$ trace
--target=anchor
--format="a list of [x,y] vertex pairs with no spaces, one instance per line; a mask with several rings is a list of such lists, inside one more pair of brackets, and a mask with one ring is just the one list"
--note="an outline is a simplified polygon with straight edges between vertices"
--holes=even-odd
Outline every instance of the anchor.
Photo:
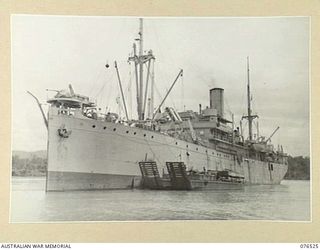
[[66,129],[64,124],[63,123],[59,129],[58,128],[58,133],[60,137],[64,138],[68,138],[71,134],[72,132],[73,131],[69,130]]

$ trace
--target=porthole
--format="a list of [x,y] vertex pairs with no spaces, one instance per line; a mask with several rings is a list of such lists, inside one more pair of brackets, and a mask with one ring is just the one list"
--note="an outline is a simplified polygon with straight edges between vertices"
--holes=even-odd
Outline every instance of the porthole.
[[97,126],[93,125],[91,126],[94,128]]
[[134,132],[134,135],[136,135],[136,132]]
[[178,145],[178,142],[175,142],[176,145]]
[[105,130],[106,128],[107,127],[102,128]]
[[146,134],[144,134],[144,137],[146,137]]
[[155,136],[151,136],[152,140],[154,137]]
[[116,128],[114,128],[113,131],[116,131]]
[[127,135],[129,132],[130,131],[126,131]]
[[188,148],[188,145],[185,146]]
[[198,151],[198,148],[195,149]]

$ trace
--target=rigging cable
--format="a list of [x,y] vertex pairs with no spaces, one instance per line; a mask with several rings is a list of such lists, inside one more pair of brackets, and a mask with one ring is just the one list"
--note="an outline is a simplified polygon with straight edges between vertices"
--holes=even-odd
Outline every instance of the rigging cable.
[[[107,80],[105,81],[104,82],[101,87],[96,94],[97,95],[94,95],[95,100],[97,98],[98,98],[99,95],[100,97],[100,101],[102,98],[102,94],[105,87],[109,82],[113,76],[112,77],[112,72],[111,74]],[[101,72],[102,74],[102,69]]]
[[[151,28],[154,34],[156,39],[155,39],[157,44],[157,48],[159,48],[159,53],[162,58],[167,58],[163,56],[164,54],[161,47],[162,43],[160,43],[160,41],[157,30],[158,30],[157,27],[153,28],[155,29]],[[171,55],[170,53],[165,54],[169,56],[166,56],[170,58],[169,62],[163,64],[166,66],[163,71],[162,69],[160,72],[166,72],[170,71],[169,68],[166,68],[169,65],[167,64],[171,64],[174,68],[175,67],[177,66],[172,63],[175,60],[172,60]],[[168,80],[168,75],[164,74],[164,76],[163,76],[160,74],[158,74],[158,78],[160,76],[161,79],[160,80],[162,79],[163,82],[170,82],[169,78]],[[176,106],[170,94],[169,97],[169,98],[172,103],[173,106],[175,110],[177,110]],[[162,64],[161,63],[157,63],[157,65],[162,66]],[[155,23],[154,25],[155,27],[157,25]],[[168,91],[168,89],[165,90]]]
[[91,83],[91,88],[89,92],[88,91],[90,97],[91,96],[93,95],[93,92],[96,86],[95,86],[99,80],[101,76],[103,69],[102,67],[101,69],[99,64],[98,66],[100,69],[99,72],[96,77],[95,80],[91,82],[92,84]]
[[109,104],[110,102],[111,94],[113,90],[114,84],[112,84],[113,78],[115,73],[112,73],[112,76],[110,80],[110,87],[107,95],[106,102],[106,106],[109,111],[110,109]]
[[[111,39],[110,43],[112,44],[114,42],[118,41],[118,37],[120,36],[120,33],[122,33],[124,27],[127,22],[127,19],[119,19],[121,20],[120,29],[119,27],[118,31],[115,36],[112,35],[108,36],[108,39],[112,38],[114,39]],[[95,90],[95,85],[99,79],[101,75],[102,71],[102,68],[98,74],[98,76],[94,82],[92,82],[92,86],[90,91],[88,92],[90,97],[91,96],[93,95],[94,88]],[[98,95],[100,91],[96,94],[96,96]]]

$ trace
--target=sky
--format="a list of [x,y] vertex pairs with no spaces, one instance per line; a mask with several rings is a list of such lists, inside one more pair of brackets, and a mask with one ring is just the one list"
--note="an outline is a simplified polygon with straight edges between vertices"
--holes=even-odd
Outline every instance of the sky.
[[[184,70],[183,77],[179,79],[166,101],[164,106],[171,106],[179,111],[191,109],[197,111],[200,103],[204,107],[209,106],[209,90],[214,87],[225,88],[225,117],[230,119],[233,113],[237,127],[242,116],[246,114],[246,86],[247,82],[246,57],[250,57],[250,79],[252,94],[253,113],[259,116],[259,133],[267,137],[279,126],[279,130],[272,139],[272,143],[281,145],[288,154],[295,156],[310,156],[309,123],[309,17],[221,18],[154,18],[144,18],[144,50],[152,49],[155,56],[155,103],[159,104],[181,68]],[[26,92],[27,90],[36,95],[47,111],[46,100],[55,94],[47,89],[59,90],[68,88],[68,84],[72,84],[75,92],[93,98],[104,111],[107,106],[110,111],[119,112],[119,106],[116,101],[120,93],[113,61],[117,61],[124,90],[130,117],[136,117],[135,86],[132,67],[126,62],[132,51],[132,44],[138,36],[139,21],[137,17],[102,17],[13,15],[11,19],[12,85],[12,150],[34,151],[46,149],[47,141],[47,132],[40,112],[34,100]],[[107,62],[111,67],[105,68]],[[247,129],[246,123],[243,130]]]

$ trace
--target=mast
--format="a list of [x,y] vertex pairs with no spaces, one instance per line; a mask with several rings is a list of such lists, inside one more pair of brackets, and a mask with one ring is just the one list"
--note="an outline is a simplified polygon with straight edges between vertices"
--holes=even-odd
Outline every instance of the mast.
[[[153,54],[152,50],[149,50],[147,54],[143,54],[143,19],[139,17],[139,38],[135,39],[135,40],[139,42],[138,47],[139,45],[138,56],[137,54],[137,50],[136,45],[134,42],[133,48],[134,52],[132,57],[129,57],[128,61],[134,61],[135,65],[136,88],[137,98],[137,105],[138,119],[140,120],[144,120],[145,118],[145,110],[147,98],[147,87],[148,81],[151,62],[152,60],[154,64],[155,56],[154,58]],[[143,73],[144,75],[143,68],[145,63],[148,63],[148,75],[146,80],[145,95],[146,96],[143,96],[144,90],[144,80]]]
[[154,111],[154,87],[155,81],[154,64],[154,59],[152,64],[151,81],[151,85],[150,92],[151,90],[150,97],[150,104],[149,117],[150,119]]
[[253,138],[252,133],[252,125],[253,119],[257,118],[259,116],[255,115],[252,115],[251,104],[250,84],[250,76],[249,61],[249,57],[247,57],[247,106],[247,116],[243,116],[242,118],[248,119],[248,123],[249,137],[249,141],[252,141]]
[[115,68],[117,73],[118,80],[121,93],[123,104],[125,111],[125,113],[127,121],[129,120],[127,109],[124,95],[121,82],[120,76],[116,60],[114,63],[115,64]]
[[234,143],[234,129],[235,131],[234,124],[234,115],[232,112],[232,143]]
[[137,107],[138,118],[139,120],[140,113],[140,109],[139,105],[140,101],[139,94],[139,88],[138,71],[138,66],[137,68],[138,61],[136,51],[136,45],[134,42],[133,46],[133,50],[134,54],[133,57],[129,58],[129,60],[133,60],[134,61],[135,71],[136,90]]
[[141,17],[139,20],[140,24],[139,31],[139,69],[139,120],[143,120],[144,119],[143,116],[142,108],[143,102],[143,63],[142,59],[143,51],[143,20]]
[[249,57],[247,57],[247,91],[248,107],[248,118],[249,134],[249,139],[251,142],[252,138],[252,123],[251,108],[250,91],[250,76],[249,61]]

